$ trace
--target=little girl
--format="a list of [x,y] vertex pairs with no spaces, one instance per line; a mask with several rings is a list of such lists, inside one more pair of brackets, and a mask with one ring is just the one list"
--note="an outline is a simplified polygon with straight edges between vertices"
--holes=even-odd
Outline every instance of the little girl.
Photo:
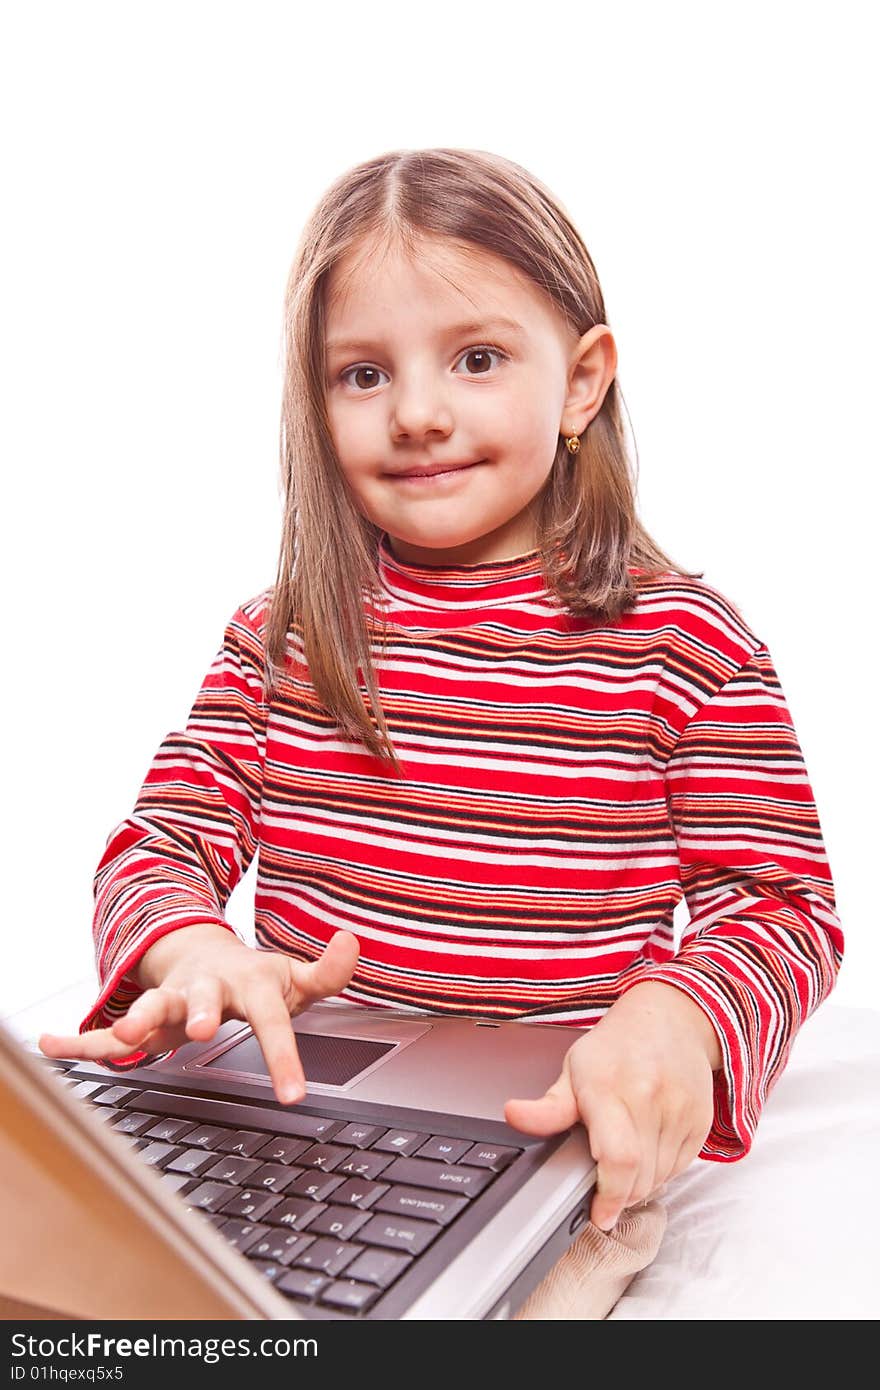
[[[785,1065],[797,1028],[833,987],[843,942],[820,824],[794,728],[767,648],[724,595],[671,562],[638,522],[616,378],[617,356],[594,266],[580,235],[551,193],[518,165],[479,151],[434,149],[390,152],[349,171],[328,190],[307,224],[288,282],[282,446],[286,514],[276,583],[235,612],[183,732],[170,734],[157,752],[132,815],[113,831],[96,875],[95,939],[102,990],[78,1037],[43,1037],[47,1054],[131,1063],[214,1033],[224,1019],[247,1019],[260,1041],[278,1099],[296,1103],[306,1090],[289,1018],[326,994],[374,1006],[572,1025],[584,1030],[545,1097],[509,1099],[504,1117],[523,1132],[550,1135],[582,1120],[599,1167],[590,1228],[530,1301],[527,1317],[602,1316],[610,1304],[590,1300],[590,1267],[627,1282],[626,1248],[652,1257],[663,1223],[632,1237],[632,1213],[696,1157],[730,1162],[748,1153],[764,1100]],[[224,906],[259,846],[255,952],[227,926]],[[683,891],[692,915],[676,951],[672,915]]]

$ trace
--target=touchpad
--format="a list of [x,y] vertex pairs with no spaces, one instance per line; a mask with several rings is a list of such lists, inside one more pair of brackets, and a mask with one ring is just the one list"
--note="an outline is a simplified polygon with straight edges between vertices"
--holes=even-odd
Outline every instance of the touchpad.
[[[296,1031],[296,1044],[307,1082],[335,1086],[344,1086],[372,1067],[384,1056],[395,1049],[398,1044],[394,1042]],[[268,1072],[260,1045],[256,1037],[252,1034],[201,1065],[208,1069],[214,1068],[228,1075],[238,1075],[244,1078],[268,1079]]]

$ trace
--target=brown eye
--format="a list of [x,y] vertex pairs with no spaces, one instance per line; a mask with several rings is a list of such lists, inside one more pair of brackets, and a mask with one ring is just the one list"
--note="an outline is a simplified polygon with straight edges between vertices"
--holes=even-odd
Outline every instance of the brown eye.
[[486,347],[470,348],[458,361],[467,365],[465,374],[472,375],[485,374],[493,368],[492,358],[496,358],[500,361],[505,360],[505,355],[498,349]]
[[354,369],[353,376],[355,384],[362,389],[370,389],[378,384],[378,373],[377,369],[370,367],[359,367]]

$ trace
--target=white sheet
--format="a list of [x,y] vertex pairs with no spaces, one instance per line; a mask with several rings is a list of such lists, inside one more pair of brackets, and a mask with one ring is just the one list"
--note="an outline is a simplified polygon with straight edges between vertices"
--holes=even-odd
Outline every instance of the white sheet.
[[880,1011],[840,1007],[828,1001],[807,1021],[795,1041],[789,1065],[767,1101],[750,1155],[734,1164],[721,1164],[698,1160],[663,1191],[669,1224],[657,1258],[631,1284],[608,1318],[657,1320],[876,1319],[880,1313],[880,1215]]

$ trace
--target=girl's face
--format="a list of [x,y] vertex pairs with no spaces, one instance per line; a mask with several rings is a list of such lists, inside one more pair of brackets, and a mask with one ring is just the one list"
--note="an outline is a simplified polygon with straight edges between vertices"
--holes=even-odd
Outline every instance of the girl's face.
[[555,306],[525,276],[501,258],[446,239],[422,237],[415,257],[376,241],[363,242],[333,267],[326,293],[326,381],[330,426],[339,461],[363,514],[388,533],[393,551],[404,562],[433,565],[486,562],[517,557],[538,546],[531,508],[553,465],[560,434],[581,433],[599,408],[616,368],[616,352],[609,328],[600,324],[579,340]]

